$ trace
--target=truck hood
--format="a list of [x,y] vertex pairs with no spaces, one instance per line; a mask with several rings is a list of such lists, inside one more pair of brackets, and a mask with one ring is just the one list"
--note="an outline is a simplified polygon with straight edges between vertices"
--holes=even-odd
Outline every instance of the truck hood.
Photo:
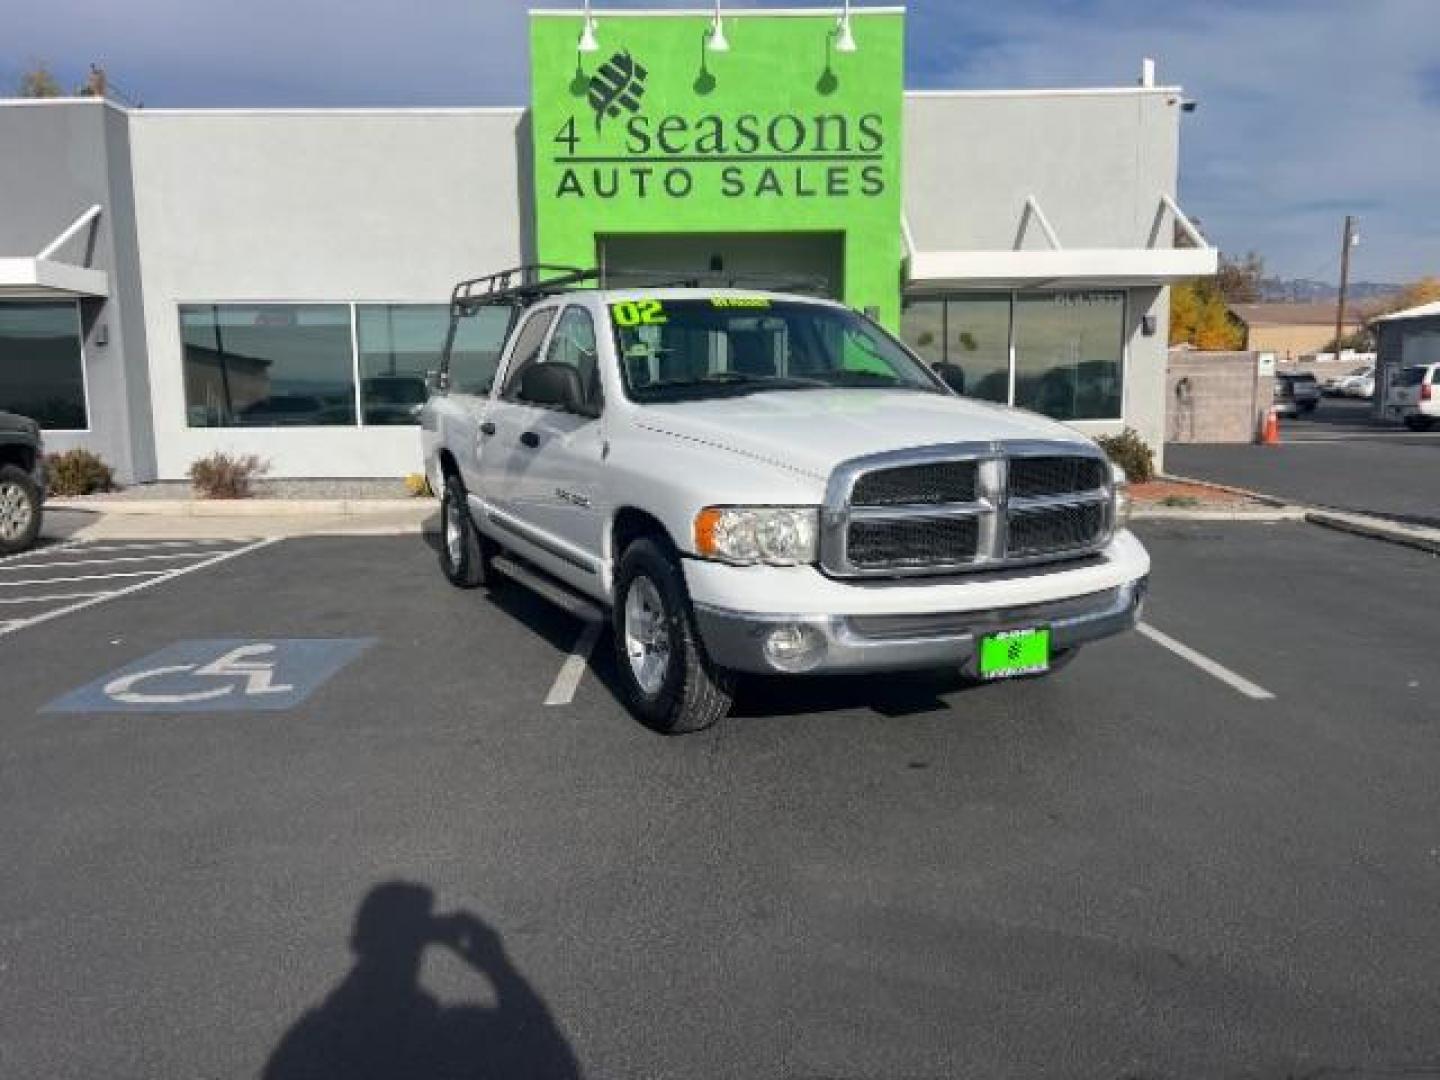
[[824,480],[844,460],[884,451],[953,442],[1043,438],[1087,442],[1081,433],[1038,415],[967,398],[910,391],[855,389],[773,391],[715,400],[653,404],[642,407],[635,418],[638,428],[710,445]]

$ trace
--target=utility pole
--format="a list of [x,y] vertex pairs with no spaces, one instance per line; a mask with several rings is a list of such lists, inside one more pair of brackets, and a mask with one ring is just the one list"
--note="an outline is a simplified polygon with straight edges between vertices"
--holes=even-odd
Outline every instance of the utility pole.
[[1350,251],[1355,241],[1354,234],[1354,217],[1348,214],[1344,220],[1338,298],[1336,316],[1335,351],[1335,359],[1338,364],[1341,357],[1341,343],[1343,335],[1344,315],[1349,272]]

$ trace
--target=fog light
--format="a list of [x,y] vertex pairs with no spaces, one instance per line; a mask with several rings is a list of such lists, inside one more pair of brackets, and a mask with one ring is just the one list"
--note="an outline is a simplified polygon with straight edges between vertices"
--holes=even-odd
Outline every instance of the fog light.
[[822,658],[825,646],[822,635],[813,627],[803,624],[781,624],[769,631],[764,642],[765,655],[770,664],[778,670],[788,672],[801,672],[814,667]]

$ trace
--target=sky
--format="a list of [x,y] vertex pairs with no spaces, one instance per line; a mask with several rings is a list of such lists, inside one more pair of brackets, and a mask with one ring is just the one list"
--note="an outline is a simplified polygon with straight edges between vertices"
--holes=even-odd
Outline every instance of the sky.
[[[1144,55],[1157,59],[1161,84],[1182,86],[1199,107],[1182,119],[1180,203],[1223,251],[1259,251],[1273,274],[1336,280],[1342,216],[1357,215],[1361,240],[1353,255],[1352,279],[1401,282],[1440,272],[1440,0],[916,0],[908,6],[907,85],[915,89],[967,89],[1134,84]],[[12,88],[29,63],[44,59],[67,86],[80,83],[91,61],[101,62],[122,92],[150,107],[265,106],[518,105],[528,100],[525,1],[502,0],[0,0],[0,89]],[[708,6],[655,0],[595,0],[597,9]],[[806,0],[777,0],[773,6],[814,6]],[[537,0],[536,6],[578,6],[564,0]],[[729,8],[764,6],[725,0]]]

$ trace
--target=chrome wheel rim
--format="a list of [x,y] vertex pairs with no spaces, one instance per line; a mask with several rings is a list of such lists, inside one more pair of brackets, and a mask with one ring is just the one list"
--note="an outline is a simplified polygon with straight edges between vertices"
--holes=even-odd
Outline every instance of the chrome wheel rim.
[[624,609],[624,642],[626,654],[635,681],[648,697],[658,694],[663,685],[670,665],[672,649],[669,628],[662,599],[656,586],[648,577],[641,575],[632,581],[626,597]]
[[0,484],[0,539],[11,540],[23,535],[31,523],[33,512],[25,491],[17,483]]
[[447,556],[452,566],[459,566],[461,560],[463,547],[463,525],[460,515],[461,509],[456,500],[452,497],[448,502],[445,520],[445,540]]

